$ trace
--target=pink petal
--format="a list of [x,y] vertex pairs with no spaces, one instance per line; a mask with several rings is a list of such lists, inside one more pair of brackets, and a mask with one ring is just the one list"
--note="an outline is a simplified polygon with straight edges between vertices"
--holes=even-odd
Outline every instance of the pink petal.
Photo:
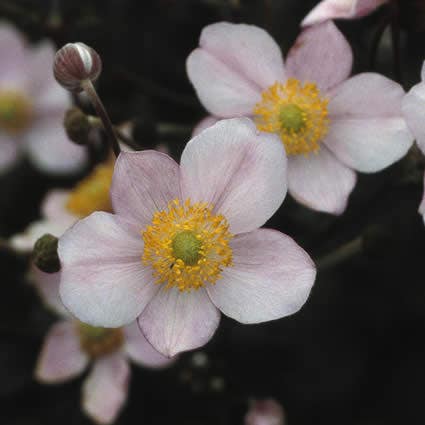
[[192,132],[192,138],[196,136],[200,133],[207,128],[211,127],[213,125],[219,120],[218,118],[211,115],[210,114],[197,123]]
[[402,111],[408,125],[416,140],[417,144],[424,154],[425,152],[425,121],[424,117],[425,101],[425,83],[421,82],[413,87],[404,97],[402,103]]
[[17,161],[20,155],[21,151],[21,143],[17,140],[3,133],[4,134],[0,134],[0,173],[7,172]]
[[141,366],[152,368],[162,368],[171,364],[175,360],[164,356],[154,349],[145,337],[138,326],[137,322],[133,322],[132,324],[128,325],[124,328],[125,336],[125,351],[132,361]]
[[203,49],[197,48],[188,57],[186,65],[187,74],[203,106],[212,114],[217,116],[230,118],[236,116],[252,115],[254,107],[261,99],[261,89],[239,73],[233,70],[209,53]]
[[87,356],[80,348],[80,343],[74,321],[63,321],[53,325],[47,335],[38,359],[35,373],[37,380],[47,383],[57,383],[65,381],[79,375],[86,367],[89,361]]
[[354,171],[344,165],[338,160],[334,156],[324,145],[317,154],[291,156],[288,161],[288,186],[290,194],[299,202],[313,209],[320,211],[338,215],[344,212],[348,201],[348,198],[356,183],[356,175]]
[[139,318],[139,324],[146,337],[153,347],[166,356],[171,357],[181,352],[201,347],[211,339],[219,323],[220,315],[217,309],[211,302],[204,288],[187,292],[180,291],[174,287],[168,289],[163,287],[149,304]]
[[13,26],[3,21],[0,24],[0,55],[1,59],[0,70],[0,85],[9,89],[16,88],[21,88],[25,81],[25,76],[24,71],[26,68],[26,41],[21,33]]
[[183,199],[189,198],[195,202],[207,202],[213,205],[216,212],[224,215],[229,222],[231,232],[235,234],[250,231],[264,224],[280,206],[286,196],[286,157],[283,146],[278,136],[268,133],[259,133],[252,121],[246,118],[222,120],[204,131],[189,142],[183,152],[181,159],[181,179]]
[[86,165],[88,158],[86,147],[76,145],[67,138],[62,122],[63,118],[62,114],[59,113],[43,119],[38,120],[32,128],[25,134],[26,146],[30,159],[37,168],[41,171],[49,174],[60,175],[74,173],[80,170]]
[[285,421],[285,417],[283,409],[281,405],[276,401],[272,399],[267,399],[263,400],[255,400],[251,405],[249,410],[246,415],[244,419],[244,425],[284,425]]
[[301,24],[303,26],[314,25],[330,19],[339,19],[337,18],[348,19],[358,18],[373,12],[379,6],[387,2],[387,0],[323,0],[305,17]]
[[54,312],[63,317],[70,317],[69,313],[63,304],[59,296],[60,273],[46,273],[38,269],[36,266],[32,265],[29,274],[30,281],[31,281],[37,290],[44,304]]
[[42,215],[49,220],[65,222],[69,223],[69,227],[77,221],[77,217],[75,216],[67,210],[66,205],[70,195],[71,191],[62,189],[56,189],[48,192],[43,201],[41,208]]
[[159,288],[152,284],[152,270],[142,265],[143,242],[138,227],[128,223],[123,219],[108,213],[96,212],[77,223],[60,238],[58,246],[58,252],[62,267],[61,271],[60,296],[66,307],[80,320],[93,326],[118,327],[130,323],[135,320]]
[[376,172],[392,164],[404,156],[412,144],[413,138],[401,114],[401,104],[404,92],[400,85],[380,75],[371,73],[364,73],[351,78],[339,86],[329,104],[330,124],[329,132],[325,140],[327,147],[343,162],[351,168],[364,172]]
[[123,407],[127,399],[130,374],[130,368],[127,361],[121,353],[116,353],[111,355],[99,358],[94,364],[93,368],[88,377],[84,383],[82,391],[82,404],[84,412],[98,424],[112,424],[115,420]]
[[140,225],[140,230],[152,221],[153,215],[156,211],[166,209],[171,200],[180,198],[179,173],[179,166],[174,160],[165,154],[154,151],[144,151],[142,152],[122,152],[116,161],[111,190],[111,195],[114,211],[118,214],[134,221]]
[[299,36],[289,52],[286,63],[288,76],[304,81],[315,82],[322,91],[327,91],[346,79],[349,75],[351,71],[353,58],[351,48],[344,36],[330,20],[328,22],[305,29]]
[[259,229],[252,232],[237,236],[231,243],[233,254],[234,266],[224,269],[221,279],[214,285],[208,286],[207,291],[214,304],[226,315],[242,323],[256,323],[268,321],[290,315],[298,311],[306,301],[315,279],[316,272],[314,264],[306,252],[289,237],[277,231],[269,229]]

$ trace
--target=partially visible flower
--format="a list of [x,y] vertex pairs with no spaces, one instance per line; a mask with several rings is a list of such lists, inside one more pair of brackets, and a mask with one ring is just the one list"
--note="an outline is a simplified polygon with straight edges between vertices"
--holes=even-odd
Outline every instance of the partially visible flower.
[[284,411],[281,405],[276,401],[272,399],[266,399],[264,400],[254,400],[251,404],[250,408],[245,417],[244,424],[247,425],[284,425],[285,421]]
[[13,236],[10,240],[11,247],[20,252],[30,252],[33,248],[36,241],[45,234],[49,234],[59,237],[78,220],[89,215],[95,211],[111,211],[110,190],[114,165],[113,161],[109,161],[95,167],[95,168],[90,174],[77,184],[75,188],[71,190],[54,190],[48,193],[42,205],[41,212],[41,219],[31,224],[23,233]]
[[121,153],[116,162],[111,191],[114,214],[95,213],[77,223],[60,238],[58,251],[62,266],[60,292],[64,304],[79,319],[94,326],[118,327],[137,319],[146,337],[157,350],[168,356],[204,345],[212,336],[218,326],[221,312],[243,323],[257,323],[280,318],[295,313],[305,303],[315,278],[315,268],[309,256],[289,237],[275,230],[257,228],[266,222],[281,204],[286,194],[286,159],[283,147],[276,135],[257,132],[254,124],[248,119],[221,120],[186,144],[179,166],[167,155],[153,151]]
[[126,401],[130,376],[129,360],[138,365],[151,368],[161,368],[169,365],[173,361],[154,350],[140,332],[136,323],[117,329],[97,328],[81,323],[70,317],[60,301],[58,292],[60,273],[52,274],[46,274],[34,268],[32,272],[32,279],[45,303],[63,319],[50,328],[43,345],[36,365],[35,374],[37,380],[43,383],[54,384],[61,383],[80,375],[91,364],[91,371],[83,383],[82,394],[82,410],[98,424],[109,424],[113,423]]
[[87,162],[87,153],[85,148],[77,146],[68,140],[63,127],[63,119],[65,112],[71,105],[70,96],[58,85],[53,76],[52,65],[54,58],[55,50],[52,44],[46,41],[34,46],[29,46],[20,34],[11,25],[0,23],[0,55],[2,59],[0,65],[0,171],[5,170],[15,162],[22,151],[27,152],[30,159],[35,166],[43,172],[55,174],[63,174],[75,172],[81,168]]
[[389,1],[387,0],[324,0],[314,7],[304,19],[301,24],[303,26],[307,26],[321,23],[327,20],[336,19],[353,19],[362,17],[371,13],[380,6]]
[[402,116],[400,104],[405,93],[399,84],[375,73],[364,73],[348,79],[352,64],[352,52],[347,41],[331,21],[303,30],[290,51],[285,66],[279,47],[266,31],[254,26],[221,22],[207,26],[201,33],[200,46],[191,53],[187,61],[187,73],[201,101],[208,111],[217,118],[244,116],[252,117],[261,132],[278,135],[288,154],[288,189],[292,196],[301,203],[316,210],[339,215],[345,210],[349,196],[355,185],[356,175],[354,170],[371,173],[381,170],[403,157],[411,146],[413,139]]
[[[407,123],[411,130],[416,140],[416,142],[420,150],[425,154],[425,63],[424,61],[421,72],[421,82],[412,87],[408,93],[404,97],[402,105],[402,110],[406,119]],[[419,208],[419,213],[425,218],[425,192]],[[425,187],[425,180],[424,185]]]

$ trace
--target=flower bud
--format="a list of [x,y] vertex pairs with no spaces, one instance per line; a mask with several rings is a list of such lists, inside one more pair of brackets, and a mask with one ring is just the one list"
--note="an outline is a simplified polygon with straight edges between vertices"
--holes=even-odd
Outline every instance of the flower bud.
[[34,245],[33,252],[33,260],[35,265],[42,271],[48,273],[54,273],[60,271],[60,261],[57,253],[58,239],[54,236],[50,234],[45,234],[37,240]]
[[248,412],[245,417],[244,424],[247,425],[284,425],[284,413],[283,409],[279,403],[272,399],[267,399],[265,400],[257,400],[252,403]]
[[82,91],[81,83],[86,80],[96,81],[100,74],[102,69],[102,63],[100,57],[95,50],[81,42],[69,43],[56,52],[54,63],[54,75],[59,84],[71,91],[77,92]]
[[87,144],[89,135],[91,129],[91,125],[88,116],[80,109],[76,107],[72,107],[66,111],[64,119],[64,127],[67,134],[70,140],[77,144],[82,145]]

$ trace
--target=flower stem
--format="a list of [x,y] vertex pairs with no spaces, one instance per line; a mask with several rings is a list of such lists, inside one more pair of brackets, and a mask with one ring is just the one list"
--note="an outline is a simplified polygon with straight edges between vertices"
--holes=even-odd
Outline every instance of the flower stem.
[[103,124],[106,133],[111,147],[117,158],[121,151],[114,128],[104,106],[99,97],[91,81],[86,79],[81,85],[89,97],[91,102]]
[[364,237],[360,236],[356,238],[341,246],[334,251],[323,256],[318,258],[315,262],[318,270],[322,271],[328,269],[341,263],[357,254],[361,252],[363,248],[363,238]]

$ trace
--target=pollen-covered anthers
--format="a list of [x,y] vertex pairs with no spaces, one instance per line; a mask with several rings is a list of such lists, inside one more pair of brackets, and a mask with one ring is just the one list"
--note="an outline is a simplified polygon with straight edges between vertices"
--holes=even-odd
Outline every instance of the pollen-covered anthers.
[[214,284],[220,278],[223,268],[232,265],[232,251],[229,245],[232,236],[228,229],[228,223],[223,215],[213,215],[212,206],[205,203],[191,203],[189,199],[182,203],[176,199],[169,203],[167,210],[156,212],[150,225],[141,233],[144,241],[143,263],[152,267],[157,284],[166,283],[167,288],[175,286],[182,291],[201,288],[207,283]]
[[112,353],[120,349],[124,342],[124,335],[121,328],[108,328],[94,327],[78,321],[76,324],[80,342],[81,349],[88,354],[91,358],[95,358]]
[[101,211],[112,212],[112,207],[110,197],[110,189],[114,166],[113,162],[111,161],[107,163],[99,165],[84,179],[76,186],[69,196],[66,206],[67,210],[73,214],[80,217],[85,217],[96,211]]
[[328,113],[328,99],[324,98],[315,84],[308,82],[303,84],[298,80],[291,78],[284,84],[277,82],[262,93],[262,100],[256,104],[253,112],[258,130],[268,132],[277,133],[284,144],[287,154],[307,154],[311,152],[318,152],[322,140],[327,133],[329,124]]
[[22,94],[16,91],[8,91],[0,91],[0,129],[11,135],[19,134],[28,128],[31,122],[33,115],[33,108],[28,98]]

